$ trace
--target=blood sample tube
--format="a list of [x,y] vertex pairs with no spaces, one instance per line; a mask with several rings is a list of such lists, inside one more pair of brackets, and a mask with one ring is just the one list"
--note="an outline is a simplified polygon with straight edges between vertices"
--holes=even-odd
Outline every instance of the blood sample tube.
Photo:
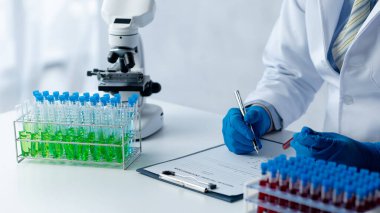
[[342,206],[343,202],[343,183],[339,182],[335,182],[333,186],[333,190],[332,199],[334,205],[340,207],[338,206]]
[[354,188],[352,184],[347,184],[347,182],[344,188],[344,190],[343,203],[345,208],[348,209],[353,209],[355,200],[354,192]]
[[329,179],[325,179],[323,180],[322,181],[321,194],[321,198],[322,202],[327,203],[329,203],[332,199],[333,194],[332,181]]
[[[259,185],[262,187],[267,187],[268,185],[268,171],[267,173],[268,168],[268,164],[267,163],[263,163],[261,164],[261,168],[262,176],[260,182],[259,180]],[[260,191],[259,190],[258,199],[265,202],[267,201],[267,194]],[[261,206],[258,206],[257,211],[257,213],[261,213],[265,212],[266,209]]]
[[259,180],[259,185],[264,187],[267,186],[268,182],[268,163],[261,163],[261,172],[262,176],[260,182]]
[[356,188],[355,201],[355,211],[362,212],[364,211],[365,207],[366,192],[364,188],[362,187],[357,189]]
[[[298,189],[299,185],[298,174],[296,170],[291,170],[289,173],[290,178],[289,183],[289,190],[290,194],[294,195],[298,194]],[[288,205],[289,208],[295,210],[297,210],[299,208],[299,204],[295,202],[290,201]]]
[[[309,195],[309,187],[310,189],[309,177],[307,173],[303,173],[300,178],[299,191],[299,195],[305,198],[307,198]],[[299,206],[299,210],[302,212],[307,212],[309,211],[309,207],[305,205],[300,204]]]
[[[269,187],[273,190],[277,190],[278,188],[278,177],[277,168],[275,166],[271,166],[273,167],[269,168]],[[274,196],[270,195],[268,195],[269,199],[269,202],[277,204],[278,198]]]
[[320,199],[321,187],[321,180],[319,176],[314,175],[311,177],[310,192],[311,199],[316,200]]
[[[279,185],[280,191],[285,192],[287,192],[288,191],[289,183],[288,169],[284,168],[282,169],[281,169],[279,173],[280,173],[279,180]],[[283,207],[287,207],[288,205],[288,200],[279,198],[279,205]]]
[[376,200],[377,205],[380,205],[380,179],[376,179],[378,180],[374,181],[375,185],[375,193],[374,191],[375,196],[374,200]]

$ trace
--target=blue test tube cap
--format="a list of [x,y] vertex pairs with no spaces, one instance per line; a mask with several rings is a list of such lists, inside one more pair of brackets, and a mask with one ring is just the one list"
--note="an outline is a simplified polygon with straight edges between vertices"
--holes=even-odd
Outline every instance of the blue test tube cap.
[[36,95],[41,95],[40,91],[38,90],[34,90],[32,94],[33,94],[34,98]]
[[325,165],[326,163],[326,161],[321,159],[318,159],[318,161],[317,159],[315,163],[318,165]]
[[333,183],[334,182],[329,179],[323,179],[321,182],[322,186],[327,189],[332,188],[333,184]]
[[288,177],[289,172],[288,169],[281,169],[280,172],[280,177],[282,180],[286,180]]
[[108,101],[106,102],[110,101],[110,94],[104,94],[103,97],[104,98]]
[[36,98],[36,102],[38,102],[42,103],[44,99],[45,98],[41,95],[36,95],[35,98]]
[[118,92],[117,94],[114,94],[114,96],[118,101],[118,103],[121,103],[121,96]]
[[95,93],[94,92],[93,97],[95,97],[98,103],[100,101],[100,97],[99,93]]
[[348,167],[348,171],[351,175],[352,174],[357,172],[357,168],[355,167]]
[[67,100],[69,97],[69,93],[70,92],[66,91],[62,93],[66,98]]
[[263,162],[262,164],[261,162],[261,167],[262,175],[265,175],[267,173],[268,167],[268,163]]
[[380,177],[380,173],[375,172],[371,172],[370,176],[371,176],[372,179],[379,179]]
[[84,92],[83,95],[85,98],[89,100],[90,96],[90,93],[88,92]]
[[365,169],[360,169],[360,174],[365,175],[369,175],[369,170]]
[[354,192],[355,191],[353,185],[352,185],[348,184],[350,185],[345,185],[344,188],[344,192],[349,195],[352,195]]
[[90,102],[92,106],[96,106],[98,102],[96,97],[92,96],[90,98]]
[[270,169],[269,167],[271,177],[274,178],[277,176],[277,168],[275,167],[271,167]]
[[61,95],[60,94],[59,99],[61,102],[66,102],[67,100],[65,95]]
[[307,185],[307,184],[309,181],[309,176],[305,173],[303,173],[300,177],[301,182],[303,185]]
[[111,105],[115,107],[115,105],[116,107],[118,102],[117,98],[114,98],[114,97],[110,99],[110,101]]
[[53,95],[56,101],[57,100],[59,99],[59,91],[55,91],[54,90]]
[[100,102],[101,102],[103,106],[106,106],[108,102],[108,99],[107,98],[103,96],[103,97],[100,98]]
[[77,101],[78,101],[78,97],[74,95],[71,95],[69,98],[70,101],[74,103]]
[[80,96],[79,99],[79,103],[80,101],[81,105],[84,105],[86,101],[86,100],[85,96]]
[[130,106],[134,106],[136,102],[136,101],[132,96],[128,98],[128,103]]
[[50,96],[49,95],[49,91],[43,91],[43,93],[42,93],[44,97]]
[[54,96],[53,95],[49,95],[45,98],[50,102],[48,103],[53,103],[54,101]]
[[356,195],[355,196],[361,200],[364,199],[364,198],[366,194],[366,189],[362,187],[358,188],[356,190]]

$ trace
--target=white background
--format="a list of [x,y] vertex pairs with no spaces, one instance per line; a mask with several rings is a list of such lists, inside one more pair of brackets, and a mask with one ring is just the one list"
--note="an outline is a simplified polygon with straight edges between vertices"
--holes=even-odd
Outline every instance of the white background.
[[[254,89],[264,70],[261,60],[263,49],[280,10],[282,0],[186,0],[156,0],[157,8],[155,20],[145,28],[140,31],[145,45],[146,63],[147,71],[154,80],[162,83],[162,93],[152,96],[155,98],[222,114],[236,105],[232,90],[239,89],[244,97]],[[96,89],[96,81],[87,79],[85,75],[85,70],[105,65],[107,50],[107,40],[106,27],[100,18],[100,0],[0,0],[0,95],[13,97],[12,101],[2,101],[1,106],[2,110],[6,110],[29,95],[33,89],[64,89],[84,91]],[[321,129],[324,111],[325,93],[323,88],[306,114],[301,120],[292,125],[291,129],[297,130],[304,124],[316,129]],[[38,80],[30,81],[31,76],[39,76]],[[20,62],[19,57],[24,59]]]

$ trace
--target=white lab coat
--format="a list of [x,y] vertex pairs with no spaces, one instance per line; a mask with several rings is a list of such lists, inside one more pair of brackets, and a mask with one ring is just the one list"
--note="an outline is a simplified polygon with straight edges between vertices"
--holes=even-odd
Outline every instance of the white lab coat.
[[81,91],[88,89],[97,90],[96,78],[89,79],[86,75],[86,71],[95,68],[107,67],[106,61],[108,46],[107,26],[102,19],[100,13],[101,0],[77,0],[73,1],[61,0],[30,0],[26,1],[16,0],[0,0],[0,56],[0,97],[7,97],[7,99],[0,102],[0,112],[11,109],[17,104],[31,97],[33,89]]
[[319,89],[323,82],[327,82],[328,90],[328,97],[326,114],[324,126],[324,130],[335,132],[351,137],[360,141],[380,142],[380,4],[377,3],[364,23],[346,54],[340,74],[333,70],[327,59],[327,52],[338,21],[343,0],[284,0],[280,14],[266,47],[263,58],[266,69],[263,76],[256,89],[247,97],[246,104],[258,99],[269,102],[274,106],[283,120],[284,127],[299,118],[307,109],[315,94]]

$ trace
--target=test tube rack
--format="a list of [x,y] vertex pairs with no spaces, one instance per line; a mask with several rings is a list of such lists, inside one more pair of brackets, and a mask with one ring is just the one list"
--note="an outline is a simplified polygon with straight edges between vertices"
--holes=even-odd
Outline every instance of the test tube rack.
[[[16,108],[22,108],[20,116],[13,122],[16,152],[16,159],[19,164],[25,160],[30,160],[42,162],[47,162],[51,164],[66,164],[86,166],[127,169],[140,155],[142,151],[141,142],[141,127],[140,108],[134,107],[129,109],[133,115],[127,123],[120,125],[103,125],[85,124],[58,122],[40,121],[35,120],[30,115],[32,112],[28,104],[16,106]],[[87,140],[78,141],[75,136],[66,138],[64,134],[57,137],[52,137],[47,140],[42,137],[36,139],[32,137],[22,137],[23,132],[31,126],[52,126],[58,128],[65,128],[71,129],[75,132],[91,128],[101,130],[113,131],[118,133],[117,137],[121,139],[116,143],[100,143],[96,140],[97,134],[92,138],[86,137]],[[43,147],[44,151],[40,151]]]
[[[299,158],[291,157],[290,160],[286,160],[286,156],[282,155],[274,159],[262,164],[262,176],[260,180],[254,180],[245,184],[244,199],[246,213],[251,213],[255,212],[260,213],[293,213],[300,212],[323,213],[330,213],[380,212],[380,184],[379,173],[373,172],[363,169],[360,170],[354,167],[347,167],[346,165],[309,158]],[[334,182],[345,185],[350,184],[348,187],[349,191],[341,188],[338,190],[332,185],[331,178],[342,178],[342,181]],[[314,181],[310,182],[305,178],[307,170],[313,170],[309,176]],[[372,185],[371,191],[361,191],[361,189],[355,187],[366,187]],[[298,174],[291,174],[295,167]],[[356,189],[364,194],[355,194]],[[322,175],[323,171],[329,171],[327,175]],[[352,181],[352,179],[360,183],[355,185]],[[365,195],[363,200],[358,196]],[[344,182],[346,178],[351,180],[349,181]],[[267,165],[272,164],[272,170],[271,168]],[[273,165],[278,168],[273,170]],[[360,205],[358,205],[358,199],[360,199]],[[271,170],[268,175],[267,170]],[[350,203],[350,208],[346,205]],[[370,177],[366,179],[362,177]],[[300,163],[302,160],[304,164]],[[304,168],[305,166],[310,168]]]

